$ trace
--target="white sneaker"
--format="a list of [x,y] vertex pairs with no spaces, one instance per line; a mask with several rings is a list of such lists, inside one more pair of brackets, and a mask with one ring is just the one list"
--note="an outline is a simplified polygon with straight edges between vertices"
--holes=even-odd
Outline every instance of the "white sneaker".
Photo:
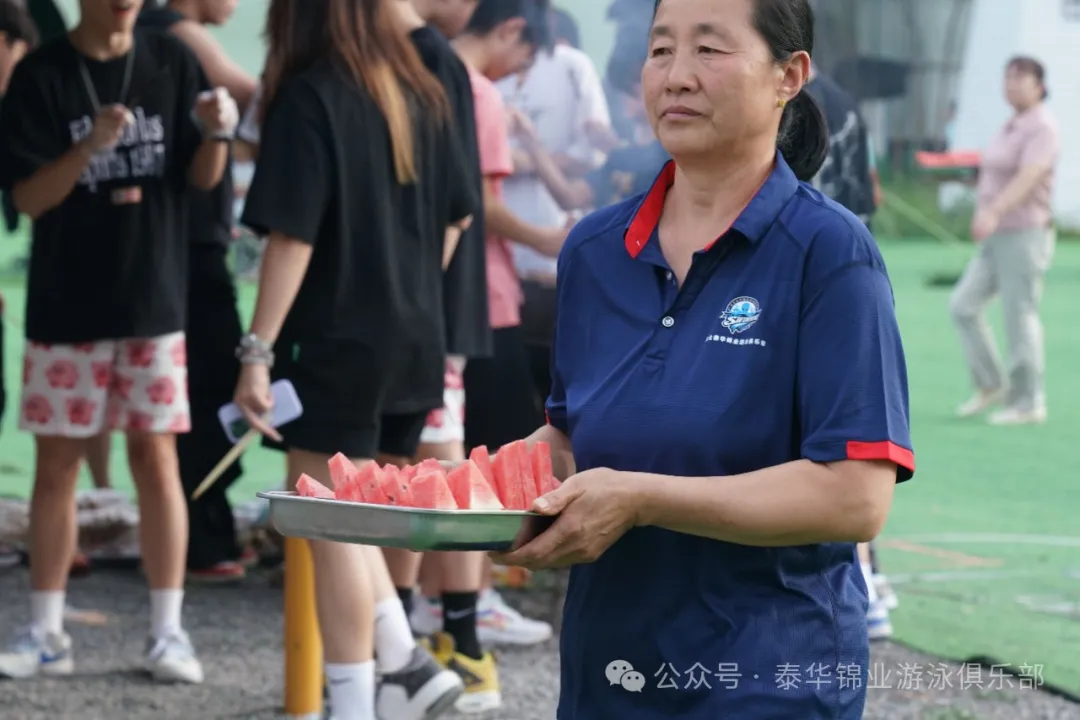
[[976,416],[986,411],[995,405],[1003,401],[1005,395],[1004,390],[998,390],[990,391],[980,390],[971,398],[960,406],[956,411],[957,416],[963,418],[968,418]]
[[868,635],[870,641],[877,640],[888,639],[893,635],[893,629],[890,620],[888,610],[885,605],[880,599],[870,604],[867,617]]
[[154,680],[161,682],[198,684],[203,682],[204,675],[202,666],[196,655],[187,633],[183,631],[177,631],[158,639],[148,638],[145,662],[145,667]]
[[420,596],[415,599],[409,619],[413,633],[419,637],[426,637],[441,631],[443,627],[443,613],[441,601],[437,599]]
[[19,633],[11,646],[0,653],[0,677],[15,679],[31,678],[39,674],[51,676],[70,675],[74,669],[71,637],[64,633],[57,634],[46,633],[35,627],[31,626]]
[[899,603],[897,595],[888,580],[883,574],[875,573],[872,579],[879,599],[887,610],[892,611],[897,609]]
[[432,720],[450,710],[463,692],[464,684],[458,674],[439,665],[424,648],[416,647],[408,665],[400,671],[383,675],[379,680],[376,699],[377,717],[381,720]]
[[1013,426],[1031,424],[1041,424],[1047,422],[1047,410],[1043,408],[1027,411],[1014,408],[1005,408],[991,414],[988,419],[989,424],[997,426]]
[[497,591],[490,589],[481,592],[478,603],[478,638],[484,645],[532,645],[544,642],[550,639],[553,633],[551,625],[545,622],[527,618],[506,603]]

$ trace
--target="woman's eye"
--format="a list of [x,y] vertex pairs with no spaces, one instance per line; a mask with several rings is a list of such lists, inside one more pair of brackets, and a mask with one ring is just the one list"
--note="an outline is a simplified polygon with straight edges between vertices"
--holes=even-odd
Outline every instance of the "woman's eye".
[[655,57],[667,55],[671,54],[671,48],[665,47],[654,47],[651,52],[651,56]]
[[718,49],[706,46],[699,46],[698,52],[702,53],[711,54],[718,54],[723,52]]

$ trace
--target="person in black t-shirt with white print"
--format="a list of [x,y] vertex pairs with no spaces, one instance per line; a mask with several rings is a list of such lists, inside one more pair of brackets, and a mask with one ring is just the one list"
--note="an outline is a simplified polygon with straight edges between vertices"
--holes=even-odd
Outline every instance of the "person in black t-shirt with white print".
[[[191,194],[188,227],[190,250],[187,341],[191,432],[177,438],[180,472],[187,498],[232,446],[227,436],[223,433],[217,415],[220,407],[230,402],[240,370],[234,351],[242,332],[234,280],[227,262],[234,221],[234,188],[231,160],[220,183],[210,193],[196,192]],[[243,111],[254,95],[257,81],[233,62],[205,25],[225,25],[236,7],[236,0],[172,0],[158,7],[145,7],[139,17],[139,27],[171,33],[194,52],[211,84],[227,88]],[[218,583],[238,581],[246,575],[245,565],[258,559],[250,549],[243,553],[238,543],[233,511],[226,493],[243,472],[238,460],[198,500],[189,500],[188,582]]]
[[0,675],[15,677],[72,672],[71,639],[63,632],[64,590],[76,536],[74,490],[87,441],[107,427],[126,432],[129,461],[139,496],[142,558],[150,587],[151,624],[145,667],[157,680],[201,683],[204,672],[180,623],[188,524],[178,472],[175,435],[189,430],[184,332],[188,247],[184,226],[188,186],[210,190],[221,181],[238,110],[225,90],[207,91],[196,59],[181,43],[167,36],[133,32],[142,0],[81,0],[81,20],[75,30],[36,49],[17,68],[0,115],[0,187],[11,189],[15,208],[34,219],[26,315],[27,341],[20,426],[36,436],[37,454],[30,526],[32,625],[11,649],[0,655]]
[[[242,222],[267,240],[251,333],[240,342],[242,369],[235,398],[250,424],[287,448],[288,476],[292,484],[303,473],[329,485],[328,460],[339,451],[359,464],[377,456],[403,466],[415,453],[428,411],[442,405],[445,346],[442,279],[445,247],[469,221],[477,204],[443,87],[427,70],[385,0],[271,0],[267,24],[269,45],[262,100],[265,112],[255,173],[246,199]],[[446,708],[462,691],[462,681],[417,646],[379,548],[311,541],[318,606],[332,711],[337,720],[374,720],[375,716],[405,720],[432,717],[431,708]],[[305,412],[300,418],[275,431],[262,420],[270,405],[271,366],[275,377],[291,379]],[[409,398],[391,393],[405,386],[412,390]],[[376,697],[376,655],[381,683]]]

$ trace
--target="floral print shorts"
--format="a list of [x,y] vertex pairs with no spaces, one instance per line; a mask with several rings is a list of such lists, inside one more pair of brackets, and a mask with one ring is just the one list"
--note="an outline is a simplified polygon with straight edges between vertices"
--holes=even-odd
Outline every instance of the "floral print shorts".
[[87,438],[106,430],[135,431],[154,433],[184,433],[190,431],[190,414],[187,390],[187,358],[184,332],[177,332],[156,338],[112,340],[72,345],[54,345],[28,341],[24,359],[23,389],[19,427],[36,435]]

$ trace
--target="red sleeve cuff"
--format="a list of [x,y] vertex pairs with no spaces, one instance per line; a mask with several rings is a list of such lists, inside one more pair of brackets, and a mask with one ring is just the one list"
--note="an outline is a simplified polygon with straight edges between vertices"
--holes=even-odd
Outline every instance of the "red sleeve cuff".
[[864,461],[881,460],[890,461],[912,474],[915,470],[915,461],[913,452],[890,441],[869,442],[855,441],[849,441],[846,446],[847,459]]

